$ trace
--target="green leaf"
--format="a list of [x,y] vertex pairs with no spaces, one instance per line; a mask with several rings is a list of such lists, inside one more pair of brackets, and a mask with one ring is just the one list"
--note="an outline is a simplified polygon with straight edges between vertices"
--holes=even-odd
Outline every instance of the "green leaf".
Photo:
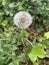
[[46,57],[49,58],[49,51],[46,52]]
[[7,20],[5,20],[2,22],[2,26],[6,26],[7,24]]
[[45,49],[48,48],[49,48],[49,39],[44,40],[42,43],[44,47],[45,45]]
[[41,42],[47,38],[43,36],[41,36],[37,39]]
[[43,35],[48,39],[49,37],[49,32],[47,32]]
[[4,7],[7,3],[6,4],[7,0],[2,0],[2,4]]
[[35,61],[33,65],[40,65],[36,62]]
[[37,57],[36,52],[33,48],[30,53],[28,55],[32,62],[34,63],[37,59]]
[[38,54],[39,59],[40,58],[44,58],[45,56],[45,51],[43,49],[39,49]]
[[16,61],[12,61],[9,65],[19,65],[19,62],[15,60]]
[[9,65],[14,65],[12,61]]
[[21,2],[18,8],[18,10],[24,10],[24,6],[23,8],[22,4]]
[[46,57],[45,56],[45,52],[43,46],[41,44],[37,44],[39,45],[34,46],[34,49],[33,47],[31,51],[28,55],[32,62],[35,62],[37,59],[37,57],[42,58]]
[[25,30],[21,30],[21,37],[29,38],[27,37],[29,37],[29,33]]
[[0,65],[3,65],[5,61],[6,57],[2,57],[0,54]]

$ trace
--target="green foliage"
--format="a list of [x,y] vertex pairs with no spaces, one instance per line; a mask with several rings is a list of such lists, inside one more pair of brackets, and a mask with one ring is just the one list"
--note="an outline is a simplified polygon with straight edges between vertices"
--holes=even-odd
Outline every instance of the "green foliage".
[[49,32],[47,32],[43,35],[48,39],[49,37]]
[[[30,59],[34,65],[39,65],[38,61],[37,63],[38,59],[42,59],[41,60],[46,57],[49,58],[49,51],[46,51],[48,47],[49,50],[49,0],[0,0],[0,65],[19,65],[23,62],[25,63],[29,62]],[[23,11],[23,10],[28,12],[32,15],[33,19],[32,25],[31,27],[26,30],[21,30],[16,27],[13,22],[13,18],[15,14],[19,11]],[[27,30],[29,29],[29,31]]]
[[36,61],[38,57],[40,58],[44,58],[45,56],[45,52],[43,46],[40,44],[36,44],[38,45],[34,46],[30,53],[28,55],[33,63],[34,62]]

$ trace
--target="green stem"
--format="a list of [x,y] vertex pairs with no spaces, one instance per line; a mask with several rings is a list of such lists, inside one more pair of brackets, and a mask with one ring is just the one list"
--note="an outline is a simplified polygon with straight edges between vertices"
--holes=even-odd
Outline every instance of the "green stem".
[[33,44],[26,38],[22,38],[25,40],[30,43],[33,48]]

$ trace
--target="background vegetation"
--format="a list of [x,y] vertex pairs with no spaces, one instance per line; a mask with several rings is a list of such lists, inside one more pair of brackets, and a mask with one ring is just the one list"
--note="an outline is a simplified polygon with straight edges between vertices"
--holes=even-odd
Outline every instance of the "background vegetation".
[[[0,0],[0,65],[49,65],[49,0]],[[18,12],[20,11],[25,11],[29,12],[32,16],[33,20],[32,25],[27,29],[23,31],[24,30],[19,29],[14,25],[13,20],[14,15]]]

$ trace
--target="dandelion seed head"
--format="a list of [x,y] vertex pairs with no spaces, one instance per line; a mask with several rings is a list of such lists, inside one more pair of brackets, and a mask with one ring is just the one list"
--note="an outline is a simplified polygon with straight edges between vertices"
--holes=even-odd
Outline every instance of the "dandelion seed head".
[[22,29],[26,29],[30,26],[32,22],[32,18],[30,14],[28,12],[24,11],[21,11],[17,13],[16,14],[14,17],[14,23],[17,27]]

